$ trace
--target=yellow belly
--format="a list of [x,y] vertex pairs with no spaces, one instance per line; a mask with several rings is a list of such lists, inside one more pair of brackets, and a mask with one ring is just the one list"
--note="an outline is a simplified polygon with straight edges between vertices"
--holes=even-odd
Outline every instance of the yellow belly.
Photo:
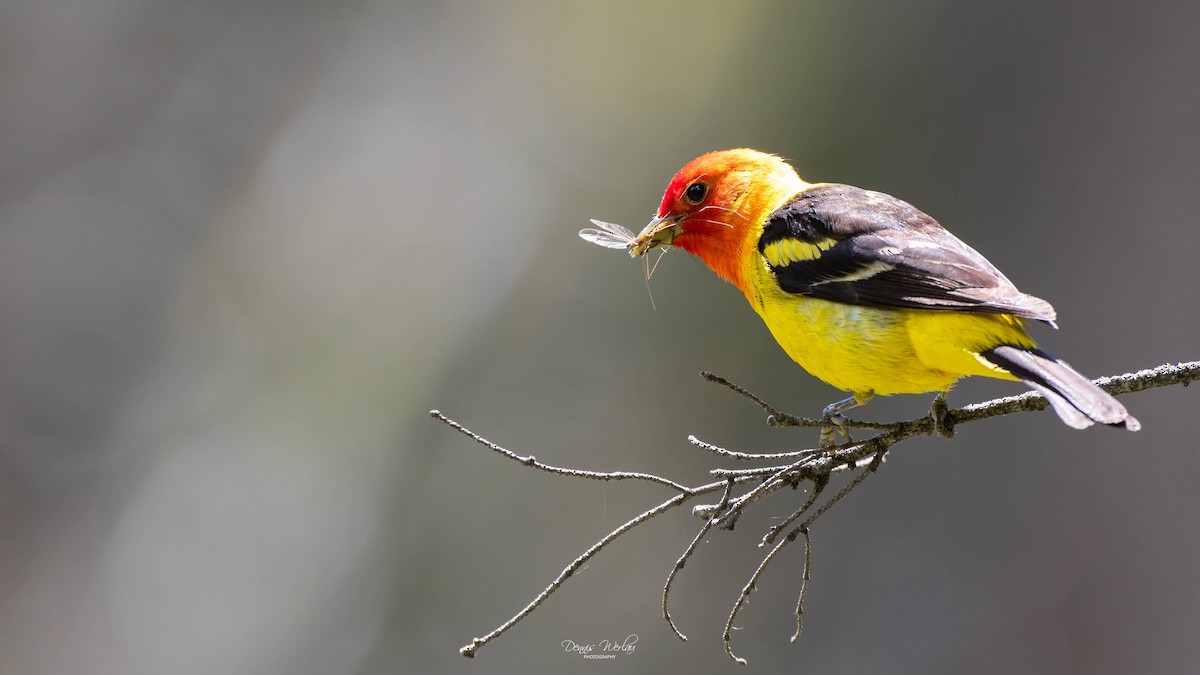
[[835,387],[861,396],[945,391],[961,376],[976,375],[1013,380],[1014,376],[982,360],[977,354],[1000,344],[1035,347],[1020,319],[1006,315],[908,309],[882,309],[849,305],[768,290],[770,297],[747,296],[778,342],[793,359],[813,375]]

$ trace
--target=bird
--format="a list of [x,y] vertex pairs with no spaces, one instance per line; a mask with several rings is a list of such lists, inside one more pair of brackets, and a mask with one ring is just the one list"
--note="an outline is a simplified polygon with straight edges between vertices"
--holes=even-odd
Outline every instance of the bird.
[[583,230],[584,239],[642,256],[655,249],[684,249],[742,292],[786,354],[812,375],[851,396],[823,408],[821,446],[830,447],[838,434],[850,439],[843,413],[881,395],[937,393],[933,411],[936,424],[951,387],[962,377],[975,376],[1021,381],[1043,395],[1064,423],[1079,430],[1097,423],[1136,431],[1141,424],[1114,398],[1058,357],[1040,349],[1028,330],[1031,321],[1056,327],[1056,312],[1049,302],[1022,292],[989,261],[921,210],[889,194],[836,183],[808,183],[780,156],[746,148],[705,153],[683,166],[669,182],[655,215],[636,237],[624,228],[593,220],[606,231]]

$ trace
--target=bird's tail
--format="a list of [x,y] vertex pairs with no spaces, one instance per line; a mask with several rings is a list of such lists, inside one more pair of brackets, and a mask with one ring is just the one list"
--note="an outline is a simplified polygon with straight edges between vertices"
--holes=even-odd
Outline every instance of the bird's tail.
[[984,359],[1016,376],[1045,396],[1063,422],[1076,429],[1083,429],[1097,422],[1134,431],[1140,429],[1140,423],[1112,396],[1098,387],[1063,361],[1041,350],[1002,345],[980,353]]

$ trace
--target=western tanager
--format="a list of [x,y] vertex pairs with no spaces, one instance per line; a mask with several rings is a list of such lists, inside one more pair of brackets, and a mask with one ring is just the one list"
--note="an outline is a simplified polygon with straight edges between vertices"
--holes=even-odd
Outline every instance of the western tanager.
[[[938,392],[938,404],[958,378],[971,375],[1023,381],[1044,395],[1067,426],[1084,429],[1095,422],[1137,430],[1141,424],[1119,402],[1061,360],[1041,350],[1025,329],[1030,319],[1054,326],[1055,310],[1047,301],[1020,292],[997,268],[923,212],[890,195],[840,184],[807,183],[781,158],[748,148],[707,153],[685,165],[669,183],[655,217],[636,237],[623,228],[596,221],[603,229],[580,232],[585,239],[639,256],[658,248],[679,247],[699,258],[719,276],[739,288],[787,354],[811,374],[852,396],[825,408],[825,421],[842,426],[841,413],[879,395]],[[823,430],[823,445],[833,441],[831,426]]]

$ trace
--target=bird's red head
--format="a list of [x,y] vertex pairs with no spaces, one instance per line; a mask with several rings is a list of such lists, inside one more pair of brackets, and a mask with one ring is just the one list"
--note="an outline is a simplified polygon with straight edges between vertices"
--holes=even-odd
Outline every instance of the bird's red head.
[[741,268],[749,247],[754,245],[768,215],[807,185],[786,162],[776,156],[745,148],[708,153],[696,158],[679,170],[667,187],[656,216],[638,237],[630,252],[635,255],[668,245],[679,247],[700,258],[720,276],[746,291]]

